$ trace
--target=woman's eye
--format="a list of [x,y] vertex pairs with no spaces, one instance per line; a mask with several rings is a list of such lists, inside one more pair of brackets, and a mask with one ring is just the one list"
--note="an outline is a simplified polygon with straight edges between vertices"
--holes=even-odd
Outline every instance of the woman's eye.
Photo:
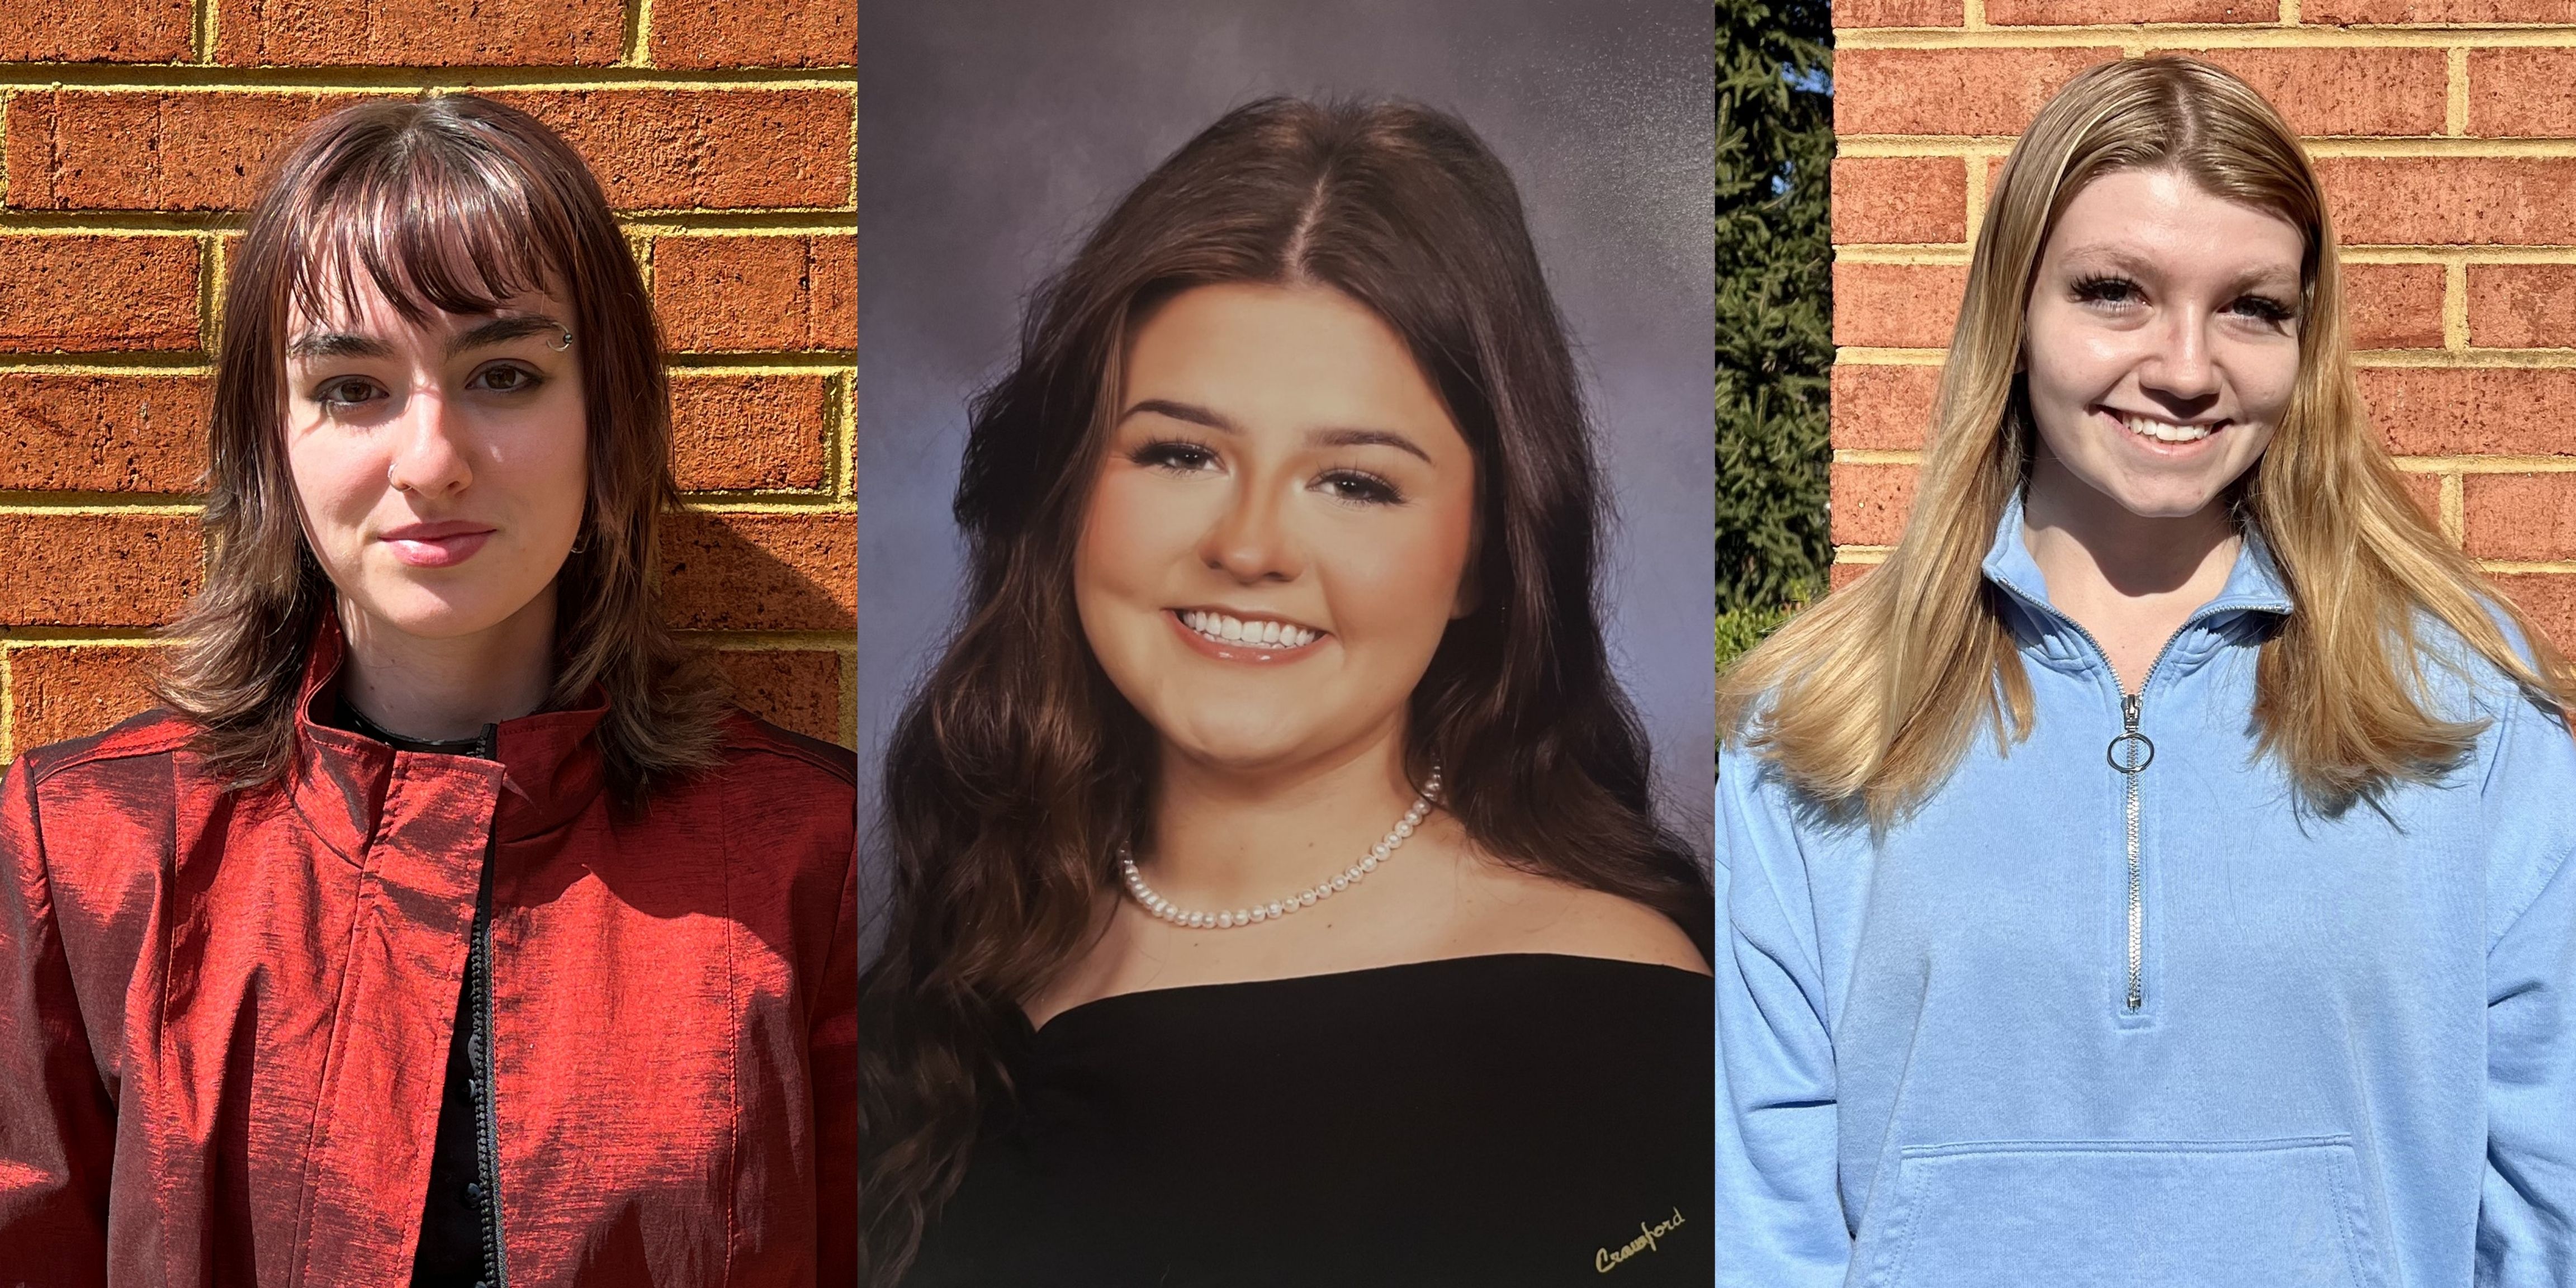
[[472,386],[500,393],[516,393],[529,391],[543,383],[543,377],[523,367],[510,364],[500,364],[480,370],[470,382]]
[[1135,452],[1131,458],[1140,465],[1187,473],[1204,471],[1215,466],[1217,458],[1213,452],[1198,444],[1180,441],[1162,441],[1148,444]]
[[2129,279],[2114,277],[2095,277],[2079,281],[2074,288],[2074,295],[2079,302],[2103,304],[2115,307],[2126,306],[2140,302],[2138,285]]
[[328,408],[343,409],[357,406],[375,399],[382,393],[373,382],[355,377],[329,381],[314,391],[313,400]]
[[2268,297],[2256,295],[2249,295],[2240,298],[2230,306],[2231,311],[2248,318],[2276,325],[2290,321],[2295,315],[2295,310],[2284,302]]
[[1356,470],[1335,470],[1319,479],[1317,486],[1336,499],[1366,504],[1395,504],[1403,499],[1401,493],[1387,480],[1379,476]]

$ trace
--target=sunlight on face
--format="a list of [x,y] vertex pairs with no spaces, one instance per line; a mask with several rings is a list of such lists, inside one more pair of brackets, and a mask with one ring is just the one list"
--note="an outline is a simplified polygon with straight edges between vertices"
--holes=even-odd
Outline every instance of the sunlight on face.
[[2290,401],[2298,377],[2303,241],[2299,228],[2279,216],[2212,195],[2177,170],[2118,170],[2095,179],[2070,202],[2043,252],[2027,306],[2026,370],[2030,406],[2045,450],[2107,502],[2146,518],[2180,518],[2203,511],[2259,458]]
[[1351,751],[1401,728],[1406,702],[1462,601],[1474,530],[1475,464],[1467,444],[1400,338],[1368,308],[1329,288],[1225,284],[1196,288],[1170,299],[1135,329],[1124,363],[1124,388],[1086,513],[1074,569],[1082,629],[1106,674],[1178,755],[1233,768],[1296,764]]
[[585,418],[575,348],[562,347],[571,310],[552,294],[514,296],[493,317],[433,313],[424,326],[411,326],[363,279],[356,317],[316,318],[295,310],[288,319],[285,444],[306,537],[348,610],[415,637],[450,639],[484,632],[529,608],[551,585],[579,532],[587,489]]

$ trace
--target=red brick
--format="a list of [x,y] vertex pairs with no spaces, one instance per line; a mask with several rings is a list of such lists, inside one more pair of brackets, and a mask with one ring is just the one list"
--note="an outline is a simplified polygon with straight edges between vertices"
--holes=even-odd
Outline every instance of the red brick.
[[852,630],[855,625],[856,581],[856,528],[847,513],[756,514],[687,512],[667,517],[662,544],[667,612],[675,626],[703,630]]
[[654,251],[654,300],[668,346],[675,351],[846,351],[856,347],[855,239],[849,237],[753,236],[658,238]]
[[7,651],[13,741],[20,750],[99,732],[158,704],[146,685],[152,650],[145,646],[81,646],[18,647]]
[[260,181],[304,125],[363,96],[317,94],[125,92],[58,90],[13,94],[5,122],[8,141],[8,205],[29,209],[221,210],[245,206]]
[[200,539],[197,518],[186,515],[128,514],[22,514],[0,515],[0,570],[0,626],[142,627],[162,624],[175,616],[195,590],[200,576]]
[[688,491],[740,491],[770,489],[819,489],[828,481],[829,418],[833,402],[831,382],[822,375],[677,376],[672,380],[675,472],[680,486]]
[[1828,567],[1828,591],[1838,591],[1857,581],[1879,565],[1875,563],[1854,563],[1838,561]]
[[1943,369],[1937,366],[1836,364],[1831,370],[1831,436],[1834,447],[1867,450],[1898,450],[1920,448],[1926,443]]
[[2576,574],[2542,573],[2538,574],[2489,574],[2490,581],[2509,598],[2533,625],[2550,639],[2562,652],[2576,653]]
[[850,3],[819,3],[814,0],[658,0],[651,13],[650,59],[656,66],[695,69],[729,67],[846,67],[855,65],[857,52],[857,5]]
[[1834,312],[1833,339],[1837,345],[1877,347],[1944,347],[1949,343],[1968,273],[1964,265],[1909,265],[1837,262],[1833,269]]
[[162,236],[0,236],[0,352],[94,352],[197,349],[200,343],[198,295],[200,256],[194,239]]
[[192,5],[189,0],[32,0],[0,8],[0,62],[175,62],[187,59],[191,52]]
[[[847,154],[853,97],[834,90],[751,89],[625,89],[496,92],[491,96],[526,110],[562,134],[589,162],[613,205],[621,210],[846,206],[851,194]],[[9,204],[23,209],[241,210],[302,125],[367,95],[252,92],[124,92],[61,90],[17,92],[7,113]]]
[[2184,51],[2236,74],[2266,97],[2296,131],[2305,136],[2390,135],[2437,135],[2444,129],[2448,88],[2445,50],[2430,48],[2219,48]]
[[1998,26],[2043,25],[2099,25],[2141,23],[2177,23],[2214,24],[2278,22],[2278,1],[2267,3],[2263,0],[2121,0],[2107,5],[2096,0],[1989,0],[1986,10],[1987,21]]
[[1959,158],[1836,158],[1831,167],[1831,237],[1837,243],[1964,243],[1966,239],[1966,164]]
[[1833,25],[1839,29],[1909,27],[1956,28],[1964,25],[1964,0],[1851,0],[1830,5]]
[[2467,134],[2479,137],[2576,137],[2576,88],[2567,83],[2576,72],[2576,50],[2541,48],[2489,48],[2468,51],[2468,97]]
[[2531,23],[2557,25],[2576,23],[2576,0],[2309,0],[2301,6],[2301,22],[2312,25],[2404,24],[2454,24]]
[[1900,539],[1913,499],[1918,474],[1912,465],[1882,465],[1836,462],[1830,466],[1832,540],[1839,545],[1893,546]]
[[789,730],[827,741],[840,742],[843,701],[842,657],[837,653],[813,650],[752,650],[720,649],[709,655],[733,686],[735,702],[753,714]]
[[2445,476],[2440,474],[2408,471],[2399,473],[2398,477],[2408,496],[2419,508],[2436,529],[2441,527],[2441,497]]
[[2576,214],[2576,158],[2482,157],[2324,157],[2315,162],[2345,245],[2554,245],[2569,242]]
[[618,0],[365,0],[219,0],[216,60],[231,65],[503,66],[508,65],[600,66],[615,63],[623,49],[624,5]]
[[495,92],[490,96],[529,112],[562,134],[592,164],[613,206],[621,210],[780,207],[840,208],[852,203],[850,159],[855,93],[836,90],[746,88],[715,90],[611,89],[564,91]]
[[2351,345],[2361,349],[2442,348],[2445,267],[2437,264],[2346,264],[2342,264],[2346,323]]
[[2576,264],[2470,264],[2467,270],[2467,294],[2470,343],[2478,347],[2527,348],[2576,346]]
[[2042,104],[2083,68],[2121,56],[2118,48],[1938,49],[1849,49],[1837,53],[1834,127],[1838,135],[2019,135]]
[[2359,373],[2360,387],[2377,431],[2393,452],[2402,455],[2545,455],[2575,452],[2576,448],[2576,371],[2540,369],[2418,368],[2363,368]]
[[2477,558],[2516,561],[2546,561],[2576,559],[2576,473],[2544,473],[2540,474],[2468,474],[2463,479],[2464,549]]
[[47,373],[0,374],[0,491],[57,491],[183,493],[193,490],[204,463],[207,381],[189,376],[114,376]]

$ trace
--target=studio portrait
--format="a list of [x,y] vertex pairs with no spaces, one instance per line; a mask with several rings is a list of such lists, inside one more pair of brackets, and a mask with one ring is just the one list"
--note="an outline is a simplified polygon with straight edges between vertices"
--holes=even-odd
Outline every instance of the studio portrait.
[[1698,13],[1417,6],[969,6],[936,14],[881,8],[862,70],[861,165],[887,180],[861,200],[861,548],[863,675],[863,858],[875,926],[860,984],[860,1267],[866,1284],[1553,1283],[1611,1272],[1638,1283],[1701,1283],[1709,1275],[1710,899],[1699,794],[1708,762],[1707,29]]

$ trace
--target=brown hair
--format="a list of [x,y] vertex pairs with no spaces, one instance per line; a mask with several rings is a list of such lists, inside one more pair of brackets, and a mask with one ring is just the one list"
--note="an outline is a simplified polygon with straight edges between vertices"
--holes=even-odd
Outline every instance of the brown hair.
[[930,1215],[960,1181],[984,1114],[1009,1103],[1008,1045],[1027,1024],[1020,1007],[1087,943],[1119,849],[1147,825],[1156,738],[1093,659],[1072,604],[1072,556],[1116,400],[1117,367],[1130,324],[1179,290],[1225,282],[1312,284],[1344,292],[1388,322],[1442,397],[1477,459],[1480,541],[1473,613],[1451,624],[1409,702],[1407,763],[1417,784],[1436,760],[1447,775],[1444,803],[1482,850],[1514,866],[1661,910],[1707,951],[1714,919],[1706,875],[1652,814],[1647,740],[1610,671],[1595,600],[1601,492],[1575,367],[1508,172],[1462,122],[1420,106],[1263,100],[1230,112],[1176,152],[1130,192],[1027,308],[1016,366],[976,399],[954,512],[970,543],[971,580],[962,625],[898,723],[883,779],[894,880],[888,942],[861,990],[862,1258],[875,1282],[890,1282],[908,1264]]
[[179,622],[156,685],[160,699],[201,726],[198,747],[241,786],[275,780],[290,764],[298,685],[314,631],[335,592],[304,540],[283,441],[284,333],[290,309],[324,315],[334,303],[353,312],[360,275],[414,323],[431,313],[488,314],[516,293],[553,289],[570,304],[587,419],[588,500],[575,550],[560,570],[553,704],[573,704],[596,683],[609,698],[598,736],[612,793],[627,803],[641,798],[657,775],[712,764],[725,692],[711,669],[684,648],[660,616],[656,535],[660,510],[678,499],[669,468],[669,399],[651,305],[596,180],[568,144],[527,114],[475,96],[353,105],[310,126],[266,183],[230,260],[209,425],[206,585]]
[[[2008,500],[2027,480],[2035,432],[2015,370],[2036,266],[2058,218],[2088,182],[2117,169],[2176,169],[2211,194],[2280,216],[2304,236],[2298,384],[2274,439],[2234,490],[2235,516],[2265,539],[2298,607],[2260,647],[2253,716],[2262,751],[2280,758],[2306,802],[2332,812],[2400,781],[2427,781],[2455,762],[2482,726],[2443,719],[2425,692],[2425,662],[2452,663],[2420,637],[2435,622],[2544,706],[2576,702],[2576,674],[2409,499],[2357,393],[2342,316],[2338,257],[2322,191],[2293,131],[2257,92],[2221,68],[2165,56],[2099,64],[2076,77],[2041,111],[2010,154],[1985,213],[1943,378],[1917,497],[1900,542],[1883,565],[1796,618],[1719,679],[1719,732],[1767,755],[1809,796],[1888,822],[1942,783],[1980,729],[2017,740],[2031,728],[2032,692],[1981,566]],[[2518,631],[2532,658],[2517,655],[2507,631]]]

